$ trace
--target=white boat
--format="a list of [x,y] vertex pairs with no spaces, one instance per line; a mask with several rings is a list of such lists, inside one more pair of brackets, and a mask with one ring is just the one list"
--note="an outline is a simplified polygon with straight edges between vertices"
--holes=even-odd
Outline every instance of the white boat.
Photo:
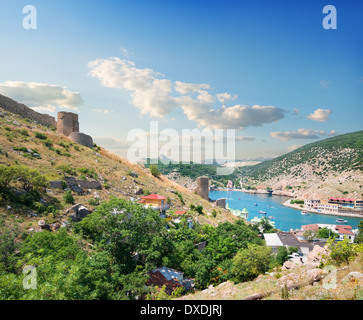
[[344,219],[338,218],[335,220],[337,223],[347,223],[348,221]]
[[270,216],[267,218],[271,219],[275,219],[275,217],[274,216]]
[[310,214],[306,211],[302,211],[301,214],[302,215],[308,215]]
[[261,211],[258,212],[261,214],[265,214],[266,216],[266,212],[265,212],[261,210]]

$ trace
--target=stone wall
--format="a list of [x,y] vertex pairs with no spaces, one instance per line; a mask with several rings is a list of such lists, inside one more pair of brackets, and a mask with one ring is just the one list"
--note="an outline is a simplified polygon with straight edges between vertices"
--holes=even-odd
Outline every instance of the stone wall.
[[69,136],[69,137],[72,141],[82,145],[90,148],[93,147],[93,141],[92,137],[83,133],[77,132],[72,132]]
[[75,179],[74,177],[66,177],[65,179],[67,184],[69,188],[76,192],[82,192],[82,189],[102,189],[102,187],[99,181],[95,180],[91,181]]
[[221,199],[217,199],[215,203],[216,206],[222,208],[224,208],[225,210],[226,206],[226,198],[219,198]]
[[40,124],[47,126],[52,126],[56,127],[56,122],[55,118],[49,115],[39,113],[31,109],[25,105],[17,102],[12,99],[7,97],[0,94],[0,107],[9,112],[16,114],[34,121]]

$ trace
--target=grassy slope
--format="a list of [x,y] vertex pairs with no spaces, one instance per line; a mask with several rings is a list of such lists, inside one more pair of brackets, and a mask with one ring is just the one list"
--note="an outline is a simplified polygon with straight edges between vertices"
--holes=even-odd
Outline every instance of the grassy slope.
[[[55,132],[49,128],[35,123],[14,114],[10,113],[0,116],[0,164],[13,165],[17,163],[26,165],[39,171],[44,174],[51,180],[63,180],[63,174],[56,166],[63,164],[68,164],[75,169],[84,167],[93,170],[97,175],[97,180],[104,181],[111,187],[97,191],[101,197],[101,201],[105,201],[112,195],[127,199],[131,197],[138,198],[133,193],[137,186],[154,193],[158,193],[170,198],[175,209],[188,209],[190,204],[200,205],[204,206],[204,215],[195,216],[195,219],[201,223],[209,223],[214,225],[223,221],[232,221],[236,218],[226,210],[218,209],[216,219],[210,215],[213,209],[211,204],[193,193],[162,176],[158,179],[152,176],[149,170],[136,165],[131,164],[126,160],[102,148],[100,150],[90,149],[74,143],[66,137]],[[52,143],[55,150],[60,149],[61,155],[44,145],[42,140],[35,137],[35,132],[43,132]],[[35,149],[42,158],[24,157],[23,151],[14,151],[13,147],[18,148],[25,147],[29,149]],[[93,193],[83,196],[74,195],[76,203],[81,203],[89,207],[88,200],[94,197]],[[62,190],[54,190],[54,194],[48,194],[48,196],[57,198],[65,208],[71,206],[64,203]],[[39,218],[28,218],[24,214],[25,220],[23,225],[30,228]],[[10,216],[7,208],[8,204],[3,201],[0,207],[0,211],[6,216]],[[17,211],[14,206],[11,216],[15,217],[23,213],[28,213],[33,210]],[[174,189],[180,192],[186,204],[183,205],[175,194],[170,191]],[[138,173],[138,178],[133,178],[128,174],[131,170]],[[29,136],[22,134],[22,130],[26,130]],[[77,172],[79,179],[82,173]],[[63,145],[68,146],[68,152]],[[69,157],[63,154],[70,153]],[[128,180],[123,180],[123,175]]]
[[[273,292],[274,293],[263,298],[265,300],[282,300],[281,290],[284,282],[278,280],[284,277],[292,280],[294,284],[306,282],[306,268],[303,266],[293,270],[277,271],[266,275],[262,275],[251,281],[235,284],[229,281],[223,283],[215,287],[211,287],[205,290],[196,292],[177,299],[178,300],[242,300],[252,295]],[[347,277],[350,272],[363,272],[362,255],[356,257],[356,259],[349,263],[336,267],[336,286],[329,289],[324,288],[324,279],[313,285],[308,285],[296,290],[289,290],[288,300],[359,300],[363,299],[363,281],[347,281]]]

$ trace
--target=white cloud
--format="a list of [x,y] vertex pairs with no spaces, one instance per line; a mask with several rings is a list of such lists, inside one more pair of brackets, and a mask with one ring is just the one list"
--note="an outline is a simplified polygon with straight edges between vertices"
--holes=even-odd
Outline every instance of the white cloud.
[[333,81],[321,80],[320,82],[320,86],[323,88],[325,88],[329,86],[329,85],[333,83]]
[[56,112],[56,107],[51,105],[43,105],[45,106],[31,107],[31,109],[33,109],[35,111],[39,112],[52,113]]
[[273,106],[261,106],[257,105],[250,107],[249,106],[237,105],[228,108],[224,106],[218,109],[211,109],[206,105],[194,100],[189,97],[184,97],[181,102],[181,105],[185,113],[189,120],[192,120],[197,122],[199,126],[217,129],[243,129],[249,126],[262,126],[263,124],[275,122],[283,118],[285,111]]
[[293,115],[298,115],[300,111],[298,110],[300,109],[294,108],[293,109]]
[[39,110],[54,111],[56,107],[63,109],[78,110],[78,108],[83,102],[81,95],[77,92],[73,92],[62,86],[33,82],[11,81],[7,81],[0,84],[0,93],[28,106]]
[[277,132],[271,132],[270,134],[271,136],[280,140],[285,141],[293,139],[316,139],[322,136],[326,135],[326,133],[322,130],[305,129],[301,128],[303,129],[298,129],[297,131]]
[[92,112],[102,113],[107,114],[115,112],[113,110],[103,109],[92,109]]
[[226,92],[224,93],[222,93],[216,94],[217,99],[222,103],[224,103],[232,100],[236,100],[238,96],[236,95],[232,96],[232,95]]
[[255,141],[255,138],[254,137],[242,136],[236,136],[236,141]]
[[200,90],[205,90],[210,89],[210,86],[207,84],[197,84],[185,83],[178,81],[176,81],[175,84],[175,90],[179,93],[183,95],[195,92],[200,92]]
[[318,121],[323,122],[328,120],[329,116],[332,112],[331,110],[323,109],[320,108],[314,111],[314,112],[307,116],[307,118],[314,121]]
[[88,66],[90,70],[89,75],[98,79],[103,86],[127,90],[131,92],[132,104],[140,109],[142,115],[147,114],[152,117],[163,117],[173,111],[181,108],[189,120],[197,122],[198,126],[207,127],[228,129],[226,128],[241,129],[250,126],[260,126],[266,123],[274,122],[283,118],[285,111],[281,109],[271,106],[260,106],[256,105],[251,107],[247,106],[237,105],[228,108],[224,106],[220,107],[215,106],[216,98],[220,101],[224,101],[236,99],[238,97],[225,93],[214,95],[210,93],[210,86],[207,84],[200,84],[186,83],[179,81],[173,81],[163,78],[161,74],[151,69],[145,69],[137,68],[134,62],[115,57],[107,59],[99,59],[89,62]]

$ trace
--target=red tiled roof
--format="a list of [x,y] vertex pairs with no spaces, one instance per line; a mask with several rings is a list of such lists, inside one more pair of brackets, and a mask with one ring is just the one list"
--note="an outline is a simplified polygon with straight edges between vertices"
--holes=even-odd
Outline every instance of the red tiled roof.
[[186,211],[178,210],[180,211],[176,211],[175,214],[182,215],[186,213]]
[[150,200],[166,200],[167,198],[163,196],[156,194],[152,194],[150,195],[141,197],[141,199]]
[[351,198],[342,198],[334,197],[330,197],[329,200],[338,201],[354,202],[355,200]]
[[352,227],[351,226],[347,226],[337,225],[335,228],[339,234],[346,234],[353,235],[355,234],[351,231]]
[[166,286],[165,291],[167,294],[171,294],[174,290],[180,287],[184,287],[176,280],[172,279],[173,280],[168,280],[162,275],[160,271],[155,271],[157,272],[149,272],[150,277],[147,282],[146,285],[158,286],[161,289],[164,285]]
[[302,230],[306,231],[308,230],[313,231],[317,231],[319,229],[318,224],[312,224],[308,225],[304,225],[302,226]]

